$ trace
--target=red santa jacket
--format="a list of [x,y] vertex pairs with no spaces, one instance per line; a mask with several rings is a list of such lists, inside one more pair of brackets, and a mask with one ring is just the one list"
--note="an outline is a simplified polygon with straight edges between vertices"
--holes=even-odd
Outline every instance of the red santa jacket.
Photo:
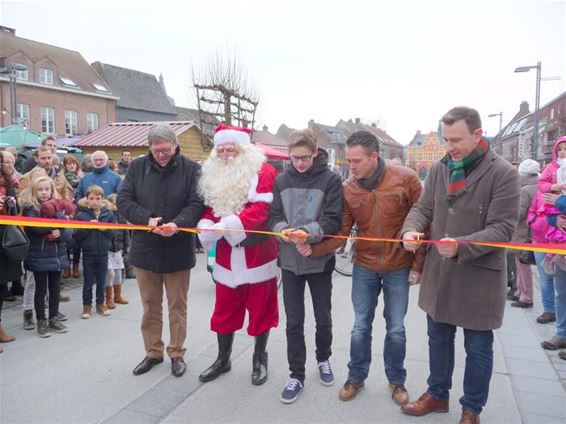
[[[216,244],[216,261],[213,272],[214,280],[229,287],[236,287],[243,284],[261,283],[277,277],[278,273],[277,261],[278,243],[272,236],[247,246],[246,241],[250,242],[256,235],[248,234],[243,231],[226,232]],[[270,205],[273,199],[272,188],[278,172],[270,165],[265,162],[257,175],[252,179],[248,196],[248,202],[239,214],[227,216],[222,219],[228,229],[253,230],[267,230]],[[198,224],[198,228],[208,228],[221,220],[213,214],[213,209],[208,206]]]

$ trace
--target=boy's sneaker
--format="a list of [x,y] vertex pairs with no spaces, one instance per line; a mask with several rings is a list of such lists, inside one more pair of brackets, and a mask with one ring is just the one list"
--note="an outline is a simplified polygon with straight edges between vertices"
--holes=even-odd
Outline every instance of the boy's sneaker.
[[83,307],[83,311],[81,317],[83,319],[89,319],[91,315],[92,311],[92,305],[84,305]]
[[49,325],[47,320],[45,319],[41,319],[43,320],[38,320],[37,326],[38,336],[42,338],[46,338],[51,336],[51,334],[49,331]]
[[63,313],[58,312],[56,316],[56,319],[59,321],[64,322],[62,321],[67,321],[67,319],[66,315],[62,314]]
[[57,333],[65,333],[68,331],[68,327],[63,324],[55,317],[56,318],[51,318],[49,321],[49,328],[53,331]]
[[280,398],[280,401],[285,404],[290,404],[296,401],[299,394],[303,387],[303,385],[298,379],[292,378],[289,379],[284,388]]
[[106,305],[107,304],[96,304],[96,311],[101,315],[105,316],[109,316],[110,315],[110,311]]
[[326,386],[332,386],[334,383],[334,377],[330,364],[328,360],[321,362],[318,363],[319,375],[320,383]]

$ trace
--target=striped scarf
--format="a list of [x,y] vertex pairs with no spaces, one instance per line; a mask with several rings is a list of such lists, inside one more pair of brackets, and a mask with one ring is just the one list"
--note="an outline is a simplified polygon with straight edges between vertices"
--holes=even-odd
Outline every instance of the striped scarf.
[[466,189],[466,176],[469,172],[486,153],[489,149],[489,144],[483,137],[476,148],[469,154],[460,161],[452,161],[448,155],[447,165],[450,173],[450,175],[447,192],[445,199],[449,206],[453,204],[456,198],[460,196]]

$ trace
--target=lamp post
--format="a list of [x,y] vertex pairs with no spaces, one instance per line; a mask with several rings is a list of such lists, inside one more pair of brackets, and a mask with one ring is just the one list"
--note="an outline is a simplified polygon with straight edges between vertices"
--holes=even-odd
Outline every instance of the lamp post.
[[9,76],[10,92],[11,114],[11,124],[17,124],[17,107],[16,86],[16,82],[17,78],[16,75],[16,71],[22,71],[27,69],[25,66],[17,64],[12,64],[7,67],[0,68],[0,74],[6,74]]
[[540,96],[541,69],[541,63],[540,61],[535,65],[529,66],[525,66],[517,67],[514,72],[518,73],[523,72],[527,72],[531,69],[537,69],[536,82],[536,96],[535,100],[534,123],[534,132],[531,147],[532,151],[531,155],[532,159],[537,160],[538,145],[539,129],[539,118]]
[[498,112],[500,113],[489,114],[488,117],[495,117],[499,116],[499,132],[501,132],[502,128],[502,112]]

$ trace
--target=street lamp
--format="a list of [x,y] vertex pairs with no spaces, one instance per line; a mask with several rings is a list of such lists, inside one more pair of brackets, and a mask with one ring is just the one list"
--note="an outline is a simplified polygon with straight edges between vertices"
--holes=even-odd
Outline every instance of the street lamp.
[[10,99],[11,97],[11,118],[12,124],[17,124],[17,110],[16,87],[16,71],[22,71],[27,69],[27,67],[23,65],[16,64],[12,64],[7,67],[0,68],[0,74],[8,74],[11,92]]
[[537,160],[538,144],[539,128],[539,117],[540,95],[541,68],[541,62],[539,61],[537,65],[529,66],[525,66],[517,67],[514,72],[517,73],[523,72],[527,72],[531,69],[537,69],[536,82],[536,96],[535,100],[534,123],[534,132],[533,139],[531,147],[532,151],[531,155],[532,159]]
[[502,112],[498,112],[500,113],[489,114],[488,117],[495,117],[499,116],[499,132],[501,132],[502,128]]

